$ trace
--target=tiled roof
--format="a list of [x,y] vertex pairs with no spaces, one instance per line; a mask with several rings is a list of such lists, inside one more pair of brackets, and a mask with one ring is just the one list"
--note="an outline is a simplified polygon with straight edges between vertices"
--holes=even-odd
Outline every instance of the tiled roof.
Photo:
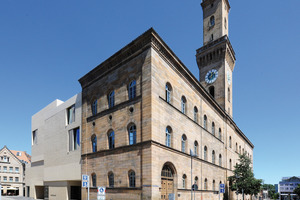
[[31,156],[24,151],[9,150],[22,162],[29,163],[31,163]]

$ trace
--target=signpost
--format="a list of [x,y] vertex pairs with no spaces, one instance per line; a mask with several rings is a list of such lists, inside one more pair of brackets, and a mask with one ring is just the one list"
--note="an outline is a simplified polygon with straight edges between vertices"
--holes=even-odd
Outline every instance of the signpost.
[[87,188],[88,190],[88,195],[87,193],[88,198],[87,199],[89,200],[89,176],[88,175],[84,175],[83,173],[82,178],[82,186],[83,188]]
[[97,200],[105,200],[106,191],[106,187],[98,187],[97,192]]
[[219,184],[219,200],[220,200],[220,195],[221,193],[225,193],[225,184],[221,184],[223,183]]

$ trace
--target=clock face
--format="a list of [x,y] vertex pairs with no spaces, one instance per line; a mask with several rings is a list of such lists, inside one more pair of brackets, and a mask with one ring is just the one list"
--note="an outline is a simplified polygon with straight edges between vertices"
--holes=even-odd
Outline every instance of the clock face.
[[231,78],[230,73],[231,72],[227,71],[227,81],[230,86],[231,83]]
[[216,80],[218,76],[218,71],[214,69],[213,69],[209,71],[208,71],[205,77],[205,79],[206,83],[210,84],[216,81]]

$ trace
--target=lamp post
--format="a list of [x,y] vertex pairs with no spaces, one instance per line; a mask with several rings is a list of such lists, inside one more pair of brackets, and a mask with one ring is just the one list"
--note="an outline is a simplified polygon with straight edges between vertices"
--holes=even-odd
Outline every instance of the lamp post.
[[[192,158],[196,155],[194,155],[192,150],[190,148],[191,162],[191,200],[193,200],[193,182],[192,169],[193,171],[192,164]],[[194,200],[195,198],[195,187],[194,189]]]
[[[239,195],[238,190],[238,185],[237,187],[237,191],[236,192],[237,196],[237,200],[238,200],[238,193]],[[235,175],[236,179],[238,180],[240,177],[241,176]]]

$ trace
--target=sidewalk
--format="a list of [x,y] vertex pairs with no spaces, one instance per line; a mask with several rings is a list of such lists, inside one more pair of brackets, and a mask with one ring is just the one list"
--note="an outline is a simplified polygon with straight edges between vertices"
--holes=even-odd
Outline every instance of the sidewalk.
[[1,196],[1,200],[33,200],[33,198],[18,196]]

